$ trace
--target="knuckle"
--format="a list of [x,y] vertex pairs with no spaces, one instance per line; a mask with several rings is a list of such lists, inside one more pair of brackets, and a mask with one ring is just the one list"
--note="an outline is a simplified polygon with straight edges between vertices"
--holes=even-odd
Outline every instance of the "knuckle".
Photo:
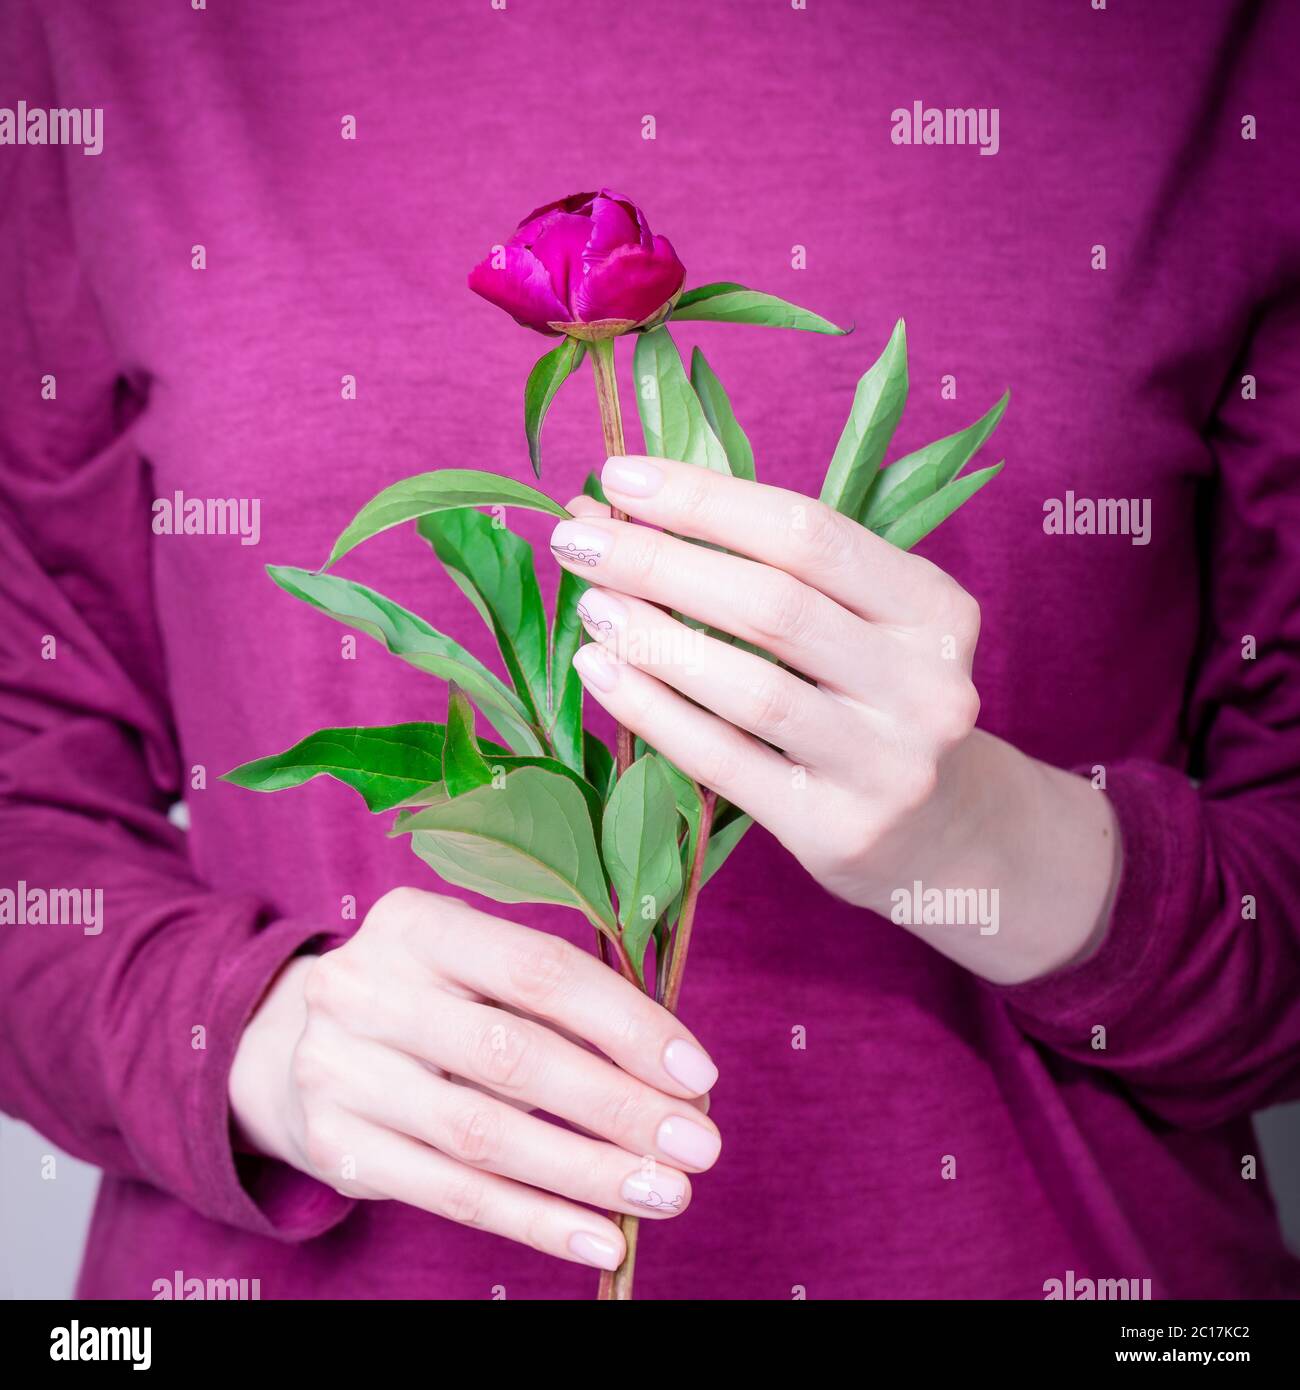
[[466,1164],[475,1165],[491,1163],[501,1151],[502,1121],[498,1112],[488,1106],[468,1105],[455,1115],[449,1127],[446,1148],[447,1155]]
[[981,707],[979,695],[973,683],[964,680],[947,694],[942,703],[938,724],[938,736],[942,744],[951,745],[959,743],[967,737],[975,727]]
[[488,1187],[484,1179],[467,1170],[463,1174],[450,1179],[438,1195],[435,1203],[441,1214],[455,1223],[476,1228],[483,1224],[486,1209]]
[[616,1144],[634,1151],[640,1147],[635,1141],[640,1135],[645,1117],[645,1106],[643,1100],[633,1089],[624,1087],[612,1091],[605,1095],[597,1105],[594,1128],[596,1132],[604,1135]]
[[371,931],[382,930],[393,924],[404,924],[415,914],[423,903],[432,895],[409,886],[398,886],[387,891],[376,901],[367,914],[362,927]]
[[344,947],[318,958],[304,976],[303,985],[303,997],[309,1014],[332,1014],[339,1010],[349,990],[348,968],[342,958]]
[[978,602],[956,582],[945,577],[938,603],[938,612],[944,627],[953,634],[964,648],[972,648],[977,640],[980,628],[981,612]]
[[527,1027],[508,1021],[509,1015],[501,1014],[499,1019],[475,1030],[468,1049],[468,1064],[473,1074],[472,1078],[495,1089],[504,1090],[516,1089],[523,1085],[530,1072],[533,1047]]
[[549,1003],[568,994],[573,987],[578,968],[577,952],[571,944],[558,937],[543,933],[530,933],[523,942],[508,949],[507,972],[510,984],[520,999],[528,1004],[540,1005]]
[[716,508],[716,492],[710,485],[708,470],[691,468],[679,472],[675,482],[675,506],[681,511],[698,519],[703,519]]
[[290,1079],[295,1089],[302,1095],[312,1095],[324,1089],[333,1072],[331,1061],[313,1029],[308,1025],[293,1052],[290,1061]]
[[328,1177],[332,1184],[341,1172],[341,1148],[334,1123],[327,1113],[318,1108],[307,1109],[303,1117],[302,1146],[303,1155],[314,1173]]
[[696,751],[696,764],[699,781],[708,788],[725,793],[736,786],[741,768],[741,756],[739,746],[732,738],[718,737]]
[[823,502],[815,501],[810,504],[805,503],[800,525],[792,528],[791,534],[799,554],[815,561],[820,570],[836,570],[844,567],[854,558],[859,544],[858,528],[850,528],[844,517]]
[[775,572],[752,585],[749,603],[749,622],[760,638],[786,645],[797,645],[808,634],[812,617],[812,607],[809,590],[791,576]]
[[746,727],[766,737],[775,738],[789,730],[794,718],[795,710],[790,687],[773,667],[757,677],[745,693],[742,721]]
[[937,769],[933,761],[921,760],[913,763],[898,773],[894,785],[895,803],[900,812],[909,813],[918,809],[927,803],[934,794],[937,784]]

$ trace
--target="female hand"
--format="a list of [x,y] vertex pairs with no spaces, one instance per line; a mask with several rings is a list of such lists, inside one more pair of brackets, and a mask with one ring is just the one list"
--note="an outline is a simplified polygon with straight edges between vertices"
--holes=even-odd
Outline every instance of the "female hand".
[[[597,959],[559,938],[484,914],[456,900],[404,887],[377,901],[351,942],[323,956],[297,958],[283,970],[241,1038],[230,1079],[231,1106],[241,1134],[257,1152],[275,1157],[354,1197],[396,1199],[467,1225],[494,1232],[567,1260],[614,1270],[624,1256],[623,1234],[607,1217],[574,1203],[659,1218],[678,1215],[690,1202],[689,1172],[711,1168],[721,1147],[718,1132],[697,1101],[716,1081],[716,1067],[680,1022]],[[586,1130],[575,1134],[527,1111],[535,1106]]]
[[[986,978],[1015,982],[1056,968],[1094,946],[1116,868],[1116,840],[1109,804],[1087,782],[1028,758],[1002,741],[974,731],[980,702],[970,676],[981,616],[975,600],[933,563],[894,547],[823,504],[801,495],[665,459],[610,458],[601,479],[612,504],[650,526],[619,522],[584,498],[569,506],[582,514],[555,527],[551,547],[559,562],[591,583],[579,611],[597,644],[580,649],[574,661],[587,689],[611,714],[701,783],[738,805],[770,830],[826,888],[849,901],[887,914],[913,886],[999,894],[995,929],[907,922],[908,927]],[[761,648],[784,666],[683,624],[674,611]],[[688,543],[687,535],[735,553]]]

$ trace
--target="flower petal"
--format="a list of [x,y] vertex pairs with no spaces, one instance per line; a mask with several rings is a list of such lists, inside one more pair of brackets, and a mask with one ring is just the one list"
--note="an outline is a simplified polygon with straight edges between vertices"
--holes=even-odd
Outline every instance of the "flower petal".
[[656,237],[648,250],[638,244],[621,247],[605,260],[592,266],[571,296],[576,317],[586,322],[604,319],[626,319],[639,322],[652,316],[683,287],[686,271],[666,238]]
[[548,326],[551,322],[570,318],[568,307],[557,298],[545,266],[529,249],[511,244],[504,247],[502,267],[493,267],[491,255],[472,270],[468,278],[469,288],[510,314],[521,324],[546,334],[556,333]]
[[531,251],[546,268],[556,297],[566,305],[571,305],[573,292],[583,276],[583,268],[593,224],[589,218],[567,213],[555,213],[545,220],[539,235],[531,243]]
[[621,246],[642,244],[637,223],[629,205],[603,194],[593,200],[590,221],[590,239],[585,260],[589,265],[610,255]]

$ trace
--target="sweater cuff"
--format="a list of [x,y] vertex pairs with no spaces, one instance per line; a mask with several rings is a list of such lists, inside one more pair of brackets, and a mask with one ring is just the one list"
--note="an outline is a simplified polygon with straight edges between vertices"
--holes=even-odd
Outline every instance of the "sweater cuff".
[[193,1169],[204,1215],[249,1232],[291,1243],[317,1237],[338,1223],[351,1211],[355,1201],[281,1161],[235,1153],[228,1093],[229,1075],[241,1034],[278,973],[291,957],[324,947],[328,934],[316,923],[284,918],[257,932],[226,962],[214,987],[206,1064],[190,1098],[189,1114]]
[[1199,796],[1186,774],[1162,765],[1136,761],[1111,765],[1107,770],[1107,794],[1116,813],[1123,861],[1110,918],[1101,944],[1087,959],[1034,980],[1014,985],[988,985],[1026,1031],[1048,1042],[1087,1047],[1089,1031],[1100,1022],[1110,1026],[1144,1005],[1169,977],[1194,914],[1200,882],[1202,834]]

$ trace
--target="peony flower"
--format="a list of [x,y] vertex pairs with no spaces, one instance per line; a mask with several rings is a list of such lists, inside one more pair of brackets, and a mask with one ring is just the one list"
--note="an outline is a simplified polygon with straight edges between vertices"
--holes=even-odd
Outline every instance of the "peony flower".
[[594,341],[653,326],[666,318],[682,292],[686,272],[666,237],[652,235],[644,214],[633,202],[604,188],[598,193],[575,194],[530,213],[509,241],[472,270],[468,283],[472,290],[512,315],[517,322],[538,332]]

